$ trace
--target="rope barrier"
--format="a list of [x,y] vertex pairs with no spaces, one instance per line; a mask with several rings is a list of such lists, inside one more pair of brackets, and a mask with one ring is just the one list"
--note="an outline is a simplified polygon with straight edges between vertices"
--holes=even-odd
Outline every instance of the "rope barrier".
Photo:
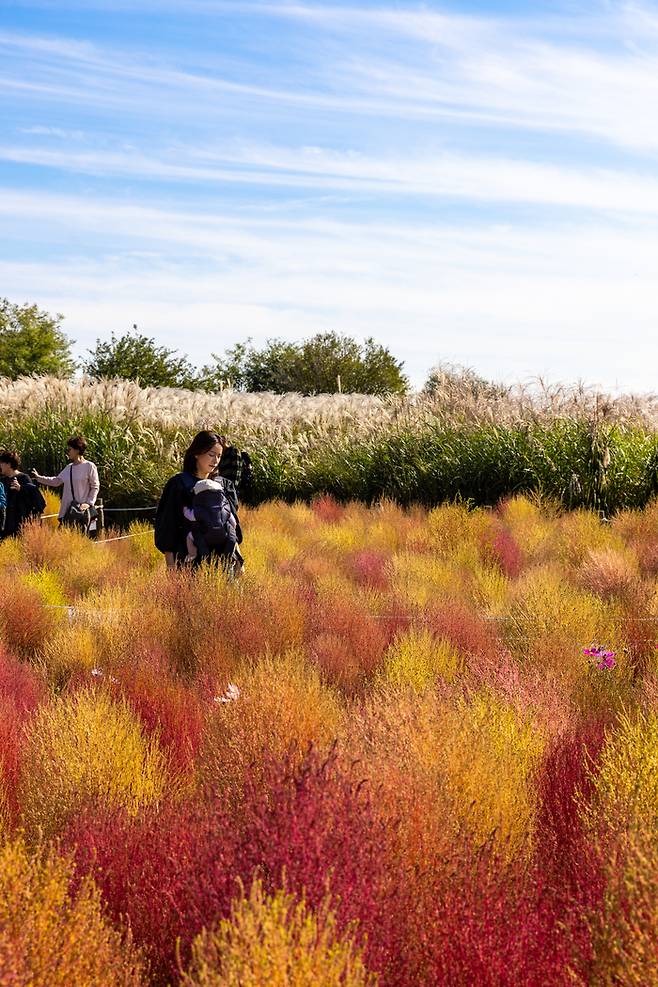
[[[376,619],[391,619],[395,618],[420,621],[418,620],[428,619],[422,614],[418,615],[399,613],[385,613],[381,614],[369,613],[364,615]],[[523,618],[517,615],[490,615],[480,614],[481,619],[491,621],[503,621],[508,620],[523,621]],[[654,617],[637,617],[633,619],[639,622],[658,622],[658,616]]]
[[[115,508],[103,508],[103,513],[130,512],[141,512],[154,511],[157,509],[157,505],[152,506],[137,507]],[[41,515],[40,518],[42,520],[54,518],[60,516],[56,513],[52,514]]]
[[94,546],[99,546],[111,543],[117,541],[142,536],[140,535],[151,534],[153,530],[149,529],[148,531],[143,531],[121,536],[118,536],[107,539],[99,539],[93,542]]
[[[44,609],[51,609],[66,610],[70,621],[77,615],[87,613],[104,614],[130,612],[124,608],[110,608],[106,610],[82,606],[66,605],[50,605],[44,604]],[[374,618],[384,618],[401,617],[421,623],[426,622],[428,618],[424,615],[405,615],[400,614],[368,614],[364,615]],[[494,616],[486,616],[482,615],[484,620],[501,621],[515,619],[506,615]],[[636,639],[636,643],[655,643],[655,637],[650,638]],[[658,617],[638,618],[643,621],[654,622],[658,621]],[[121,537],[135,537],[133,535]],[[109,541],[121,539],[109,539]]]

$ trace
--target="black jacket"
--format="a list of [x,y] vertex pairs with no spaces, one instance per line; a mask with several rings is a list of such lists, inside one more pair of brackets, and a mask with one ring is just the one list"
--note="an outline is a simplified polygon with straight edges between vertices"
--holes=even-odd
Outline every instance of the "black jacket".
[[[5,524],[3,534],[7,536],[15,535],[25,521],[32,517],[38,517],[43,511],[45,507],[45,501],[38,488],[27,474],[19,472],[13,477],[2,477],[2,481],[5,491],[7,502]],[[21,490],[12,490],[11,485],[15,477],[18,482]]]
[[[184,557],[187,553],[186,539],[192,525],[185,517],[182,510],[186,507],[191,510],[193,498],[192,491],[199,478],[184,471],[170,478],[164,488],[158,504],[155,520],[155,546],[162,553],[173,552],[176,556]],[[239,544],[242,539],[238,518],[238,500],[234,484],[230,480],[223,479],[224,490],[236,520]]]

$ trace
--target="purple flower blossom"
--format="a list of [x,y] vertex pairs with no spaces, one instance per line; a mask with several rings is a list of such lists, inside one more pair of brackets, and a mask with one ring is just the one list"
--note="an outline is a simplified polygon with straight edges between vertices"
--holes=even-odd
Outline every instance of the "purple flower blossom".
[[593,644],[590,647],[583,650],[583,654],[593,662],[599,670],[606,670],[616,668],[615,652],[606,649],[602,646]]

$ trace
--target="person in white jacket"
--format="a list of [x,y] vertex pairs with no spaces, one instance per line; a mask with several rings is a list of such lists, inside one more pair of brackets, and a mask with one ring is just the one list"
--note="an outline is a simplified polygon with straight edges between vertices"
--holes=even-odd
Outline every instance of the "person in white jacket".
[[77,435],[67,439],[67,456],[70,463],[56,476],[41,476],[33,469],[30,473],[36,482],[53,488],[62,487],[62,495],[58,516],[60,524],[64,523],[69,506],[75,501],[83,511],[94,506],[100,487],[98,471],[94,463],[85,459],[87,443],[83,436]]

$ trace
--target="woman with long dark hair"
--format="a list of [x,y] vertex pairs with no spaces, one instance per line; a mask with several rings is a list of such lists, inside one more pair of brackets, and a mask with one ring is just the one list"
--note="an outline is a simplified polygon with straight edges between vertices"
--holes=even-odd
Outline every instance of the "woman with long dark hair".
[[[217,558],[233,573],[241,567],[242,559],[237,547],[242,538],[238,517],[238,501],[234,483],[215,474],[222,456],[224,439],[213,432],[204,429],[196,435],[184,455],[182,470],[167,481],[157,507],[155,523],[155,545],[164,555],[168,569],[193,561],[196,565],[205,559]],[[217,527],[224,515],[224,527],[221,532]],[[213,519],[217,522],[213,530]]]

